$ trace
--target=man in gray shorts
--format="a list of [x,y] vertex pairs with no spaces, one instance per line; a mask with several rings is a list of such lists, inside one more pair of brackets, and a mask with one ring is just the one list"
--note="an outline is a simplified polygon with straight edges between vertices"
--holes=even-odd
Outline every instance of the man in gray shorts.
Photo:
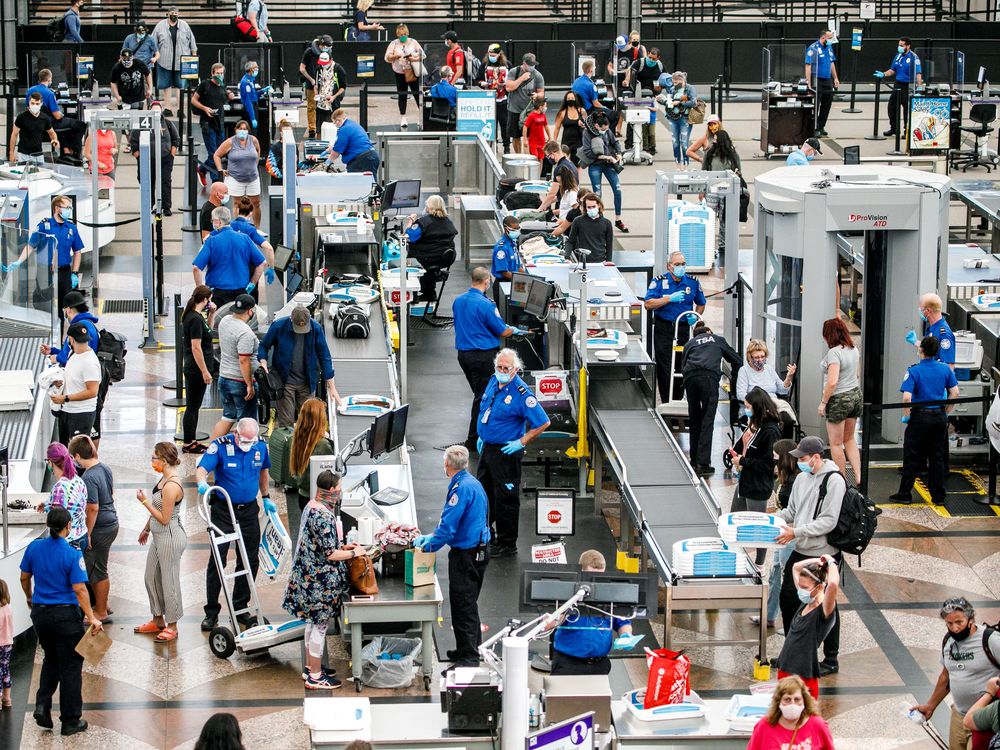
[[508,116],[507,131],[512,135],[514,152],[521,153],[521,133],[520,118],[522,113],[529,105],[532,96],[536,94],[540,96],[544,95],[545,80],[541,73],[536,69],[537,61],[536,56],[531,53],[527,53],[523,56],[521,65],[510,69],[507,74],[505,86],[508,92]]
[[108,466],[100,462],[94,443],[89,436],[77,435],[70,442],[68,448],[72,457],[83,469],[83,478],[88,494],[86,513],[89,542],[84,557],[89,583],[92,591],[94,615],[104,623],[111,622],[108,604],[110,585],[108,570],[108,563],[111,547],[119,532],[119,522],[114,502],[112,472]]

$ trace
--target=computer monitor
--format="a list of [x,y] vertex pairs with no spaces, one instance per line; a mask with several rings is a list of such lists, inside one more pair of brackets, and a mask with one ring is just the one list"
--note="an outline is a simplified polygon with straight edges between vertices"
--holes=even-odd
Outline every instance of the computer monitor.
[[369,435],[369,449],[370,457],[374,460],[388,452],[388,446],[390,435],[393,412],[389,411],[376,417],[370,428]]
[[398,180],[390,182],[386,185],[382,200],[382,210],[420,208],[421,180]]
[[554,289],[552,284],[539,278],[532,278],[524,308],[524,312],[529,315],[532,315],[540,319],[545,317],[548,311],[549,304],[554,294]]
[[274,269],[280,271],[285,271],[292,258],[294,255],[295,249],[279,244],[274,247]]
[[298,293],[302,285],[304,278],[301,274],[292,270],[286,271],[285,280],[285,288],[289,301],[296,294]]
[[405,442],[405,436],[408,413],[408,404],[403,404],[392,412],[392,419],[388,444],[388,451],[391,452],[403,446]]
[[853,146],[845,146],[843,150],[843,163],[846,165],[858,165],[861,163],[860,156],[860,145],[855,145]]
[[518,272],[512,273],[511,290],[508,299],[509,304],[519,307],[524,307],[528,301],[529,292],[533,279],[532,275]]

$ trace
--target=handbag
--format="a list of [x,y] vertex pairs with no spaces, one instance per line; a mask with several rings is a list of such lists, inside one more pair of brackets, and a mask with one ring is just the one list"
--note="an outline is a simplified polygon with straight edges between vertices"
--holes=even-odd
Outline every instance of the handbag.
[[363,555],[347,561],[348,578],[351,590],[356,593],[364,595],[376,595],[379,590],[371,557],[367,555]]
[[411,67],[406,68],[404,71],[404,78],[407,83],[412,83],[418,80],[417,76],[413,69],[411,64]]
[[688,122],[692,125],[702,124],[705,120],[706,104],[704,100],[697,100],[695,106],[688,110]]

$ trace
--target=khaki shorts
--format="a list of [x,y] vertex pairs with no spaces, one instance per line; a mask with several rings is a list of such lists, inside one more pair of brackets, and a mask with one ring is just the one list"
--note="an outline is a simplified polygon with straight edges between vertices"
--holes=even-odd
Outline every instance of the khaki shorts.
[[859,387],[843,393],[834,395],[829,399],[826,409],[826,421],[834,424],[842,422],[849,418],[860,418],[862,414],[862,395]]

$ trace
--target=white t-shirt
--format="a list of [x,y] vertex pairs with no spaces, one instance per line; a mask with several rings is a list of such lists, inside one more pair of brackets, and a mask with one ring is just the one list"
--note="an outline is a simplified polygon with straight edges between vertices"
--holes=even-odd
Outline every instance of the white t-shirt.
[[[100,362],[95,352],[88,347],[86,352],[71,355],[64,369],[64,393],[69,395],[79,393],[87,388],[86,381],[102,381],[102,372]],[[62,407],[62,411],[69,413],[84,413],[96,411],[97,399],[96,395],[91,399],[67,401]]]
[[564,218],[578,200],[578,190],[566,190],[563,194],[560,200],[559,207],[559,213],[560,217]]

